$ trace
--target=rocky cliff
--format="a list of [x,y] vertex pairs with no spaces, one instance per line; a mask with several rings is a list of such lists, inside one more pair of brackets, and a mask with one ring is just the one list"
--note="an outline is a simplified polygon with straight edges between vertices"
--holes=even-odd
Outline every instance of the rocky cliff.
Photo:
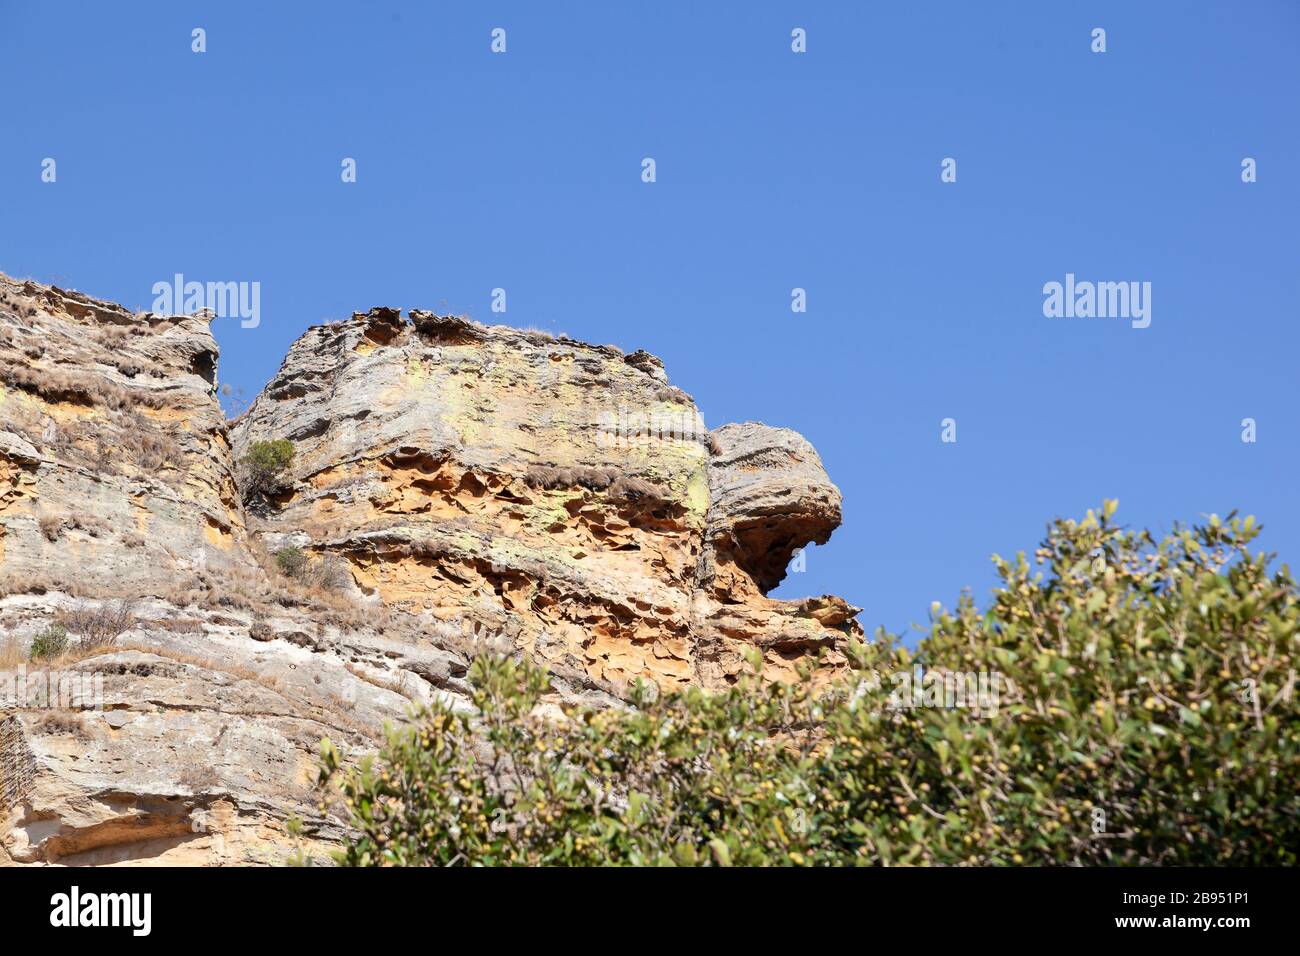
[[[655,356],[414,310],[380,308],[306,331],[245,415],[228,426],[216,397],[217,347],[204,316],[139,315],[81,294],[0,277],[0,676],[0,768],[0,860],[24,863],[234,863],[282,861],[289,816],[303,819],[308,850],[321,850],[343,832],[313,792],[316,747],[324,735],[359,753],[374,745],[385,721],[436,698],[463,707],[469,663],[483,651],[524,653],[550,665],[560,697],[615,704],[633,679],[717,687],[733,679],[754,647],[778,680],[815,649],[826,667],[838,666],[857,611],[835,596],[791,602],[768,599],[797,547],[827,540],[840,520],[840,497],[812,447],[793,431],[749,423],[706,431],[691,396],[672,386]],[[241,463],[254,443],[284,439],[295,449],[290,467],[258,495],[241,486]],[[31,646],[63,633],[68,647],[47,660],[29,661]],[[93,704],[56,699],[67,681],[96,692]],[[272,555],[300,552],[306,573],[287,574]]]

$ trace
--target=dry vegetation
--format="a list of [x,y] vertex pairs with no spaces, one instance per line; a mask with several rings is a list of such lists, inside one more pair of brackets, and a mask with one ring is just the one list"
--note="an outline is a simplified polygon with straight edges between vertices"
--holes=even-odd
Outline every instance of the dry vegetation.
[[83,655],[79,659],[122,651],[132,651],[162,658],[181,664],[219,673],[241,680],[252,682],[277,692],[284,691],[283,679],[276,675],[209,656],[187,653],[139,641],[125,641],[113,646],[103,646]]
[[95,607],[87,606],[61,611],[56,615],[56,621],[71,634],[79,638],[77,648],[86,651],[113,646],[121,635],[137,624],[134,602],[121,599],[114,602],[104,602]]
[[0,367],[0,382],[53,403],[68,403],[91,407],[100,407],[121,411],[139,407],[162,408],[168,406],[169,400],[165,395],[145,390],[129,389],[115,383],[88,374],[47,368],[35,369],[27,365],[6,361]]
[[76,418],[57,420],[32,404],[15,402],[7,404],[5,428],[21,435],[46,456],[108,475],[122,475],[129,469],[163,479],[184,458],[181,447],[173,435],[177,426],[151,420],[137,409],[122,411],[106,408],[87,415],[84,421]]
[[120,436],[120,448],[137,466],[140,470],[149,473],[156,473],[170,466],[174,466],[181,456],[180,448],[167,431],[159,425],[150,421],[138,412],[132,412]]
[[95,539],[109,532],[109,525],[103,519],[91,514],[77,514],[66,516],[58,516],[40,511],[37,516],[37,524],[43,536],[50,542],[57,542],[65,530],[81,530]]
[[348,630],[377,626],[381,632],[388,614],[358,605],[341,587],[345,584],[342,575],[348,573],[341,559],[332,559],[324,577],[310,575],[304,580],[289,578],[280,573],[274,558],[256,537],[250,536],[249,547],[258,567],[220,566],[206,568],[156,596],[179,608],[194,606],[216,610],[235,609],[259,616],[273,615],[288,608],[310,609],[316,621]]
[[37,524],[43,536],[51,543],[58,541],[64,526],[64,519],[58,516],[42,512],[37,515]]
[[8,573],[0,577],[0,598],[12,595],[21,595],[28,594],[43,595],[50,592],[56,592],[66,594],[72,597],[94,596],[87,593],[80,583],[56,576],[38,577],[27,575]]
[[537,345],[547,345],[555,342],[566,333],[559,332],[553,332],[534,326],[528,326],[517,329],[518,331],[530,344]]
[[61,734],[70,735],[80,740],[88,740],[90,736],[85,726],[83,717],[78,713],[69,711],[51,710],[38,715],[33,722],[33,729],[40,734]]
[[[11,283],[0,287],[0,304],[20,319],[39,319],[28,328],[17,322],[0,329],[0,382],[50,403],[66,403],[125,412],[140,407],[162,408],[170,401],[159,393],[114,382],[94,371],[62,368],[55,365],[35,366],[51,352],[85,355],[85,362],[113,368],[130,379],[144,373],[158,377],[166,372],[151,359],[131,352],[132,339],[148,330],[146,326],[130,327],[112,324],[112,313],[97,304],[45,294],[46,302],[38,301],[34,287],[23,287],[22,293]],[[69,315],[59,315],[59,307],[68,309]],[[48,326],[44,319],[54,319]]]
[[0,642],[0,670],[7,670],[14,669],[28,660],[26,648],[17,636],[9,633]]
[[605,491],[609,498],[617,500],[646,498],[661,501],[665,496],[659,488],[645,479],[624,475],[618,469],[606,467],[530,465],[525,475],[525,481],[530,487],[550,490],[580,487],[595,491]]
[[349,662],[344,665],[346,670],[361,680],[372,685],[398,694],[416,703],[421,703],[421,698],[410,686],[410,680],[419,680],[408,672],[403,671],[394,673],[391,677],[387,676],[381,677],[370,672],[363,667]]

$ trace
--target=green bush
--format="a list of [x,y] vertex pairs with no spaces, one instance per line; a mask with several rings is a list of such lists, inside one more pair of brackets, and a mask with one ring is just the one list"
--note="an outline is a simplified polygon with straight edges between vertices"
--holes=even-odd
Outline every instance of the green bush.
[[256,441],[251,444],[244,460],[252,467],[273,474],[281,472],[291,464],[294,452],[292,443],[284,438],[270,441]]
[[36,635],[33,640],[30,651],[30,657],[33,661],[56,658],[67,650],[69,643],[68,635],[66,629],[58,624],[53,624]]
[[1163,538],[1113,526],[1114,504],[1053,525],[1034,559],[994,560],[1001,581],[984,613],[964,594],[953,611],[934,607],[929,632],[911,653],[887,633],[853,648],[854,670],[827,685],[809,678],[788,686],[747,677],[725,692],[656,695],[638,687],[632,708],[595,711],[567,707],[559,719],[535,708],[549,685],[545,674],[528,665],[500,659],[475,662],[474,717],[434,708],[390,735],[379,756],[348,767],[332,743],[322,743],[322,782],[337,782],[356,834],[338,857],[346,864],[714,864],[729,865],[958,864],[1295,864],[1300,853],[1300,728],[1294,691],[1300,606],[1289,570],[1269,571],[1270,556],[1249,550],[1258,530],[1253,518],[1210,521]]
[[292,578],[302,578],[308,570],[308,559],[302,550],[296,547],[288,547],[278,550],[275,554],[275,560],[280,573]]
[[273,493],[279,486],[282,474],[292,463],[294,448],[290,441],[283,439],[252,442],[243,458],[242,483],[245,500]]

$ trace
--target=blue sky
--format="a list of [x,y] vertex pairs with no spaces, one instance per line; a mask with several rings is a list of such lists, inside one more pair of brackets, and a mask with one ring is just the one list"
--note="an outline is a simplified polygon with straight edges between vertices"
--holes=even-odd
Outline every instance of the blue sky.
[[[797,429],[813,442],[845,497],[844,524],[775,594],[839,593],[865,608],[863,624],[901,629],[969,586],[981,599],[994,581],[988,555],[1033,549],[1049,520],[1119,497],[1121,521],[1156,528],[1237,507],[1264,521],[1263,545],[1293,559],[1300,550],[1300,423],[1297,419],[1300,3],[516,3],[257,3],[23,4],[0,0],[0,269],[148,309],[153,283],[173,276],[262,283],[260,327],[218,319],[222,380],[253,396],[306,326],[380,304],[453,310],[657,353],[712,426],[751,419]],[[1152,282],[1152,322],[1044,318],[1042,286],[1069,273],[1088,280]],[[508,314],[490,313],[492,288],[508,290]],[[357,159],[358,182],[340,182],[340,159]],[[492,28],[507,29],[507,53],[489,52]],[[791,288],[807,289],[808,312],[791,313]],[[790,52],[792,28],[806,28],[808,53]],[[40,182],[42,158],[57,159],[57,183]],[[957,183],[940,182],[942,158],[957,159]],[[1258,442],[1241,442],[1242,418],[1258,420]],[[207,53],[191,53],[192,28],[207,30]],[[943,418],[957,420],[957,443],[939,441]],[[1090,52],[1092,28],[1107,30],[1107,52]],[[1242,158],[1257,160],[1258,182],[1241,182]],[[656,159],[657,183],[641,182],[641,159]]]

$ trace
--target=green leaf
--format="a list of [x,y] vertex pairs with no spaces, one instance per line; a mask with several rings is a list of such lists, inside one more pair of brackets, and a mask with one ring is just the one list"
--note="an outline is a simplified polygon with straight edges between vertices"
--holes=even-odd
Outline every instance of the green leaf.
[[732,865],[730,851],[725,842],[718,838],[714,838],[709,842],[709,846],[716,864],[723,867],[729,867]]

